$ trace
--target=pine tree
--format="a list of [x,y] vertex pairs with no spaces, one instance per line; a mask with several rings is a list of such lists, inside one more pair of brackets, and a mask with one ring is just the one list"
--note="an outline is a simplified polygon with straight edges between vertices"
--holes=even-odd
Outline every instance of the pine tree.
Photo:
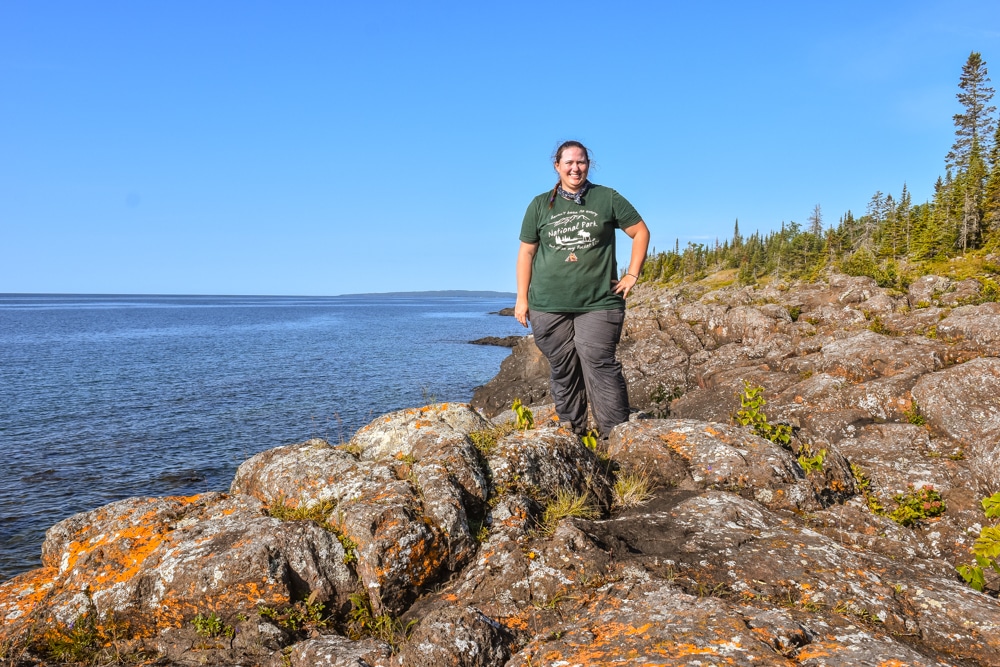
[[978,146],[974,141],[968,169],[960,174],[956,181],[955,193],[959,208],[960,217],[958,227],[958,237],[956,242],[964,254],[969,248],[977,246],[980,241],[983,193],[986,179],[986,170],[985,165],[979,153]]
[[912,207],[911,196],[908,190],[906,182],[904,182],[896,216],[899,221],[903,238],[903,243],[902,254],[905,256],[909,255],[911,247],[911,235]]
[[983,196],[983,223],[985,234],[991,234],[995,237],[993,243],[1000,241],[1000,126],[998,126],[994,139],[992,149],[989,156],[991,166],[988,178],[985,184]]
[[956,128],[956,137],[954,145],[946,157],[947,168],[957,168],[961,171],[968,170],[975,146],[988,155],[992,144],[995,121],[991,114],[996,113],[996,107],[989,104],[994,94],[994,89],[988,85],[990,81],[985,63],[979,52],[972,52],[963,68],[959,84],[961,91],[956,96],[965,109],[965,113],[955,114],[953,118]]

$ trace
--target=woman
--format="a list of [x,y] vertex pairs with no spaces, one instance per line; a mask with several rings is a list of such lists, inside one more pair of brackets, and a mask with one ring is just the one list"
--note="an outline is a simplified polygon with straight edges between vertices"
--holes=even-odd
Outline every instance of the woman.
[[[636,284],[649,244],[649,229],[629,202],[613,189],[589,183],[590,153],[582,143],[568,140],[558,147],[553,160],[559,180],[553,189],[534,198],[528,207],[522,225],[516,271],[517,279],[516,319],[526,328],[530,319],[536,344],[552,365],[551,388],[558,417],[580,435],[587,431],[588,397],[601,437],[606,438],[614,426],[628,420],[628,395],[620,364],[614,355],[621,334],[626,296]],[[621,229],[633,240],[628,270],[619,281],[615,252],[615,229]]]

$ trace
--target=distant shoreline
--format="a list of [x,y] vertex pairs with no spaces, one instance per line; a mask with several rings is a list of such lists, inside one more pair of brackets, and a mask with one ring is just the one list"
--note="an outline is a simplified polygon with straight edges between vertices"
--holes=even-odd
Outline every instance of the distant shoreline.
[[419,297],[423,296],[440,297],[517,298],[514,292],[459,290],[434,290],[430,291],[413,291],[358,293],[331,295],[271,294],[192,294],[170,293],[80,293],[58,292],[0,292],[0,298],[13,298],[70,297],[77,298],[94,297],[98,298],[117,297],[210,298],[331,298],[354,297]]
[[408,296],[412,297],[425,296],[450,297],[450,296],[469,297],[498,298],[516,298],[516,292],[480,291],[458,290],[438,290],[436,291],[387,292],[347,294],[338,295],[342,297],[362,297],[385,296]]

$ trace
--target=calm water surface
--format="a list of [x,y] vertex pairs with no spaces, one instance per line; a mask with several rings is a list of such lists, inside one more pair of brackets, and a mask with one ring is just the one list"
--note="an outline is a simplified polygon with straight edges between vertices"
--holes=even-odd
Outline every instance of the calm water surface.
[[64,517],[130,496],[187,494],[227,489],[238,464],[265,449],[314,437],[344,441],[373,418],[392,410],[440,401],[469,401],[474,388],[493,377],[510,350],[467,343],[474,338],[525,333],[513,318],[488,314],[513,304],[513,297],[235,297],[0,295],[0,581],[37,565],[45,529]]

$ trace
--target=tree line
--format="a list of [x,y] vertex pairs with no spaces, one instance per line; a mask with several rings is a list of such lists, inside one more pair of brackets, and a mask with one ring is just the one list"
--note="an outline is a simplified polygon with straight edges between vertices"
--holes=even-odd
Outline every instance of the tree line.
[[769,276],[782,279],[814,280],[831,270],[872,277],[883,287],[902,287],[913,278],[931,271],[936,264],[960,256],[983,256],[1000,250],[1000,131],[986,64],[979,52],[972,52],[962,69],[957,97],[964,111],[954,115],[955,141],[945,158],[946,174],[935,182],[933,200],[914,204],[905,183],[897,196],[879,191],[872,196],[863,215],[844,214],[836,225],[824,226],[821,207],[817,204],[804,226],[796,222],[782,223],[781,230],[742,237],[737,220],[731,240],[711,245],[690,243],[682,249],[677,241],[673,250],[651,253],[642,271],[642,280],[665,282],[696,280],[716,271],[736,270],[737,281],[749,285]]

